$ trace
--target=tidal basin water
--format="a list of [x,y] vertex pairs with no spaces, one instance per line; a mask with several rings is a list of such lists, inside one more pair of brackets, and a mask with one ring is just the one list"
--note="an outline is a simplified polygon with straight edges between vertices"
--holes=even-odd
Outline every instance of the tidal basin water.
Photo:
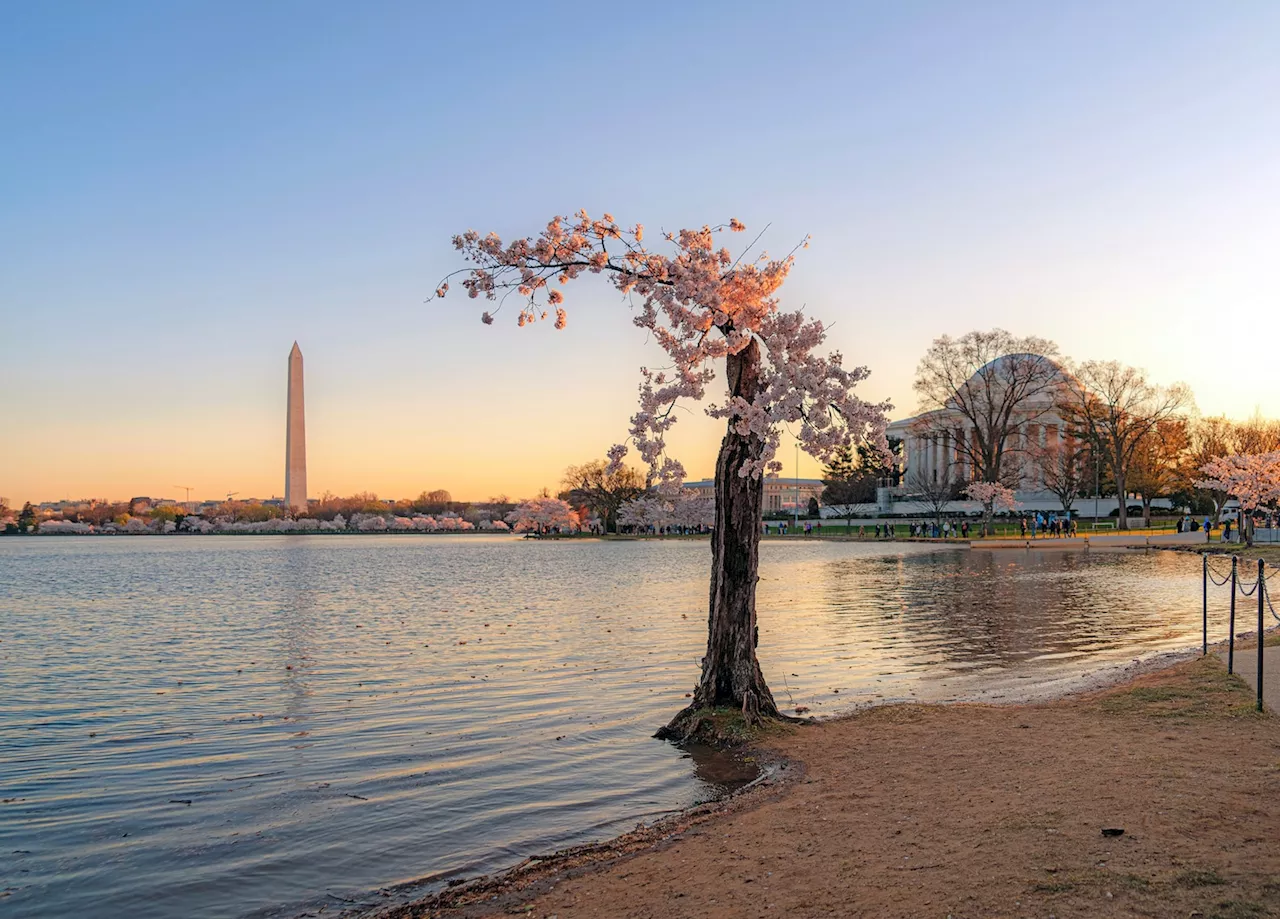
[[[418,891],[569,844],[604,838],[716,793],[721,762],[690,755],[650,736],[694,688],[705,637],[709,550],[707,541],[538,541],[482,536],[0,538],[0,916],[159,917],[291,916],[392,901],[379,891],[425,878]],[[1013,687],[1200,641],[1200,559],[1172,552],[1093,553],[937,550],[927,545],[802,541],[764,543],[759,598],[761,664],[780,705],[828,715],[868,701],[898,698],[942,700],[985,687]]]

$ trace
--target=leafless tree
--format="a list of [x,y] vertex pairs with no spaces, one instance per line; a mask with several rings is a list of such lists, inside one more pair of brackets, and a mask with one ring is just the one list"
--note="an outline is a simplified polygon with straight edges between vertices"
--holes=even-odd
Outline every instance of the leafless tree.
[[928,506],[935,521],[940,524],[947,504],[956,499],[966,483],[957,479],[955,465],[948,463],[938,470],[937,476],[928,475],[918,467],[908,475],[907,484],[908,498]]
[[1184,417],[1174,417],[1159,422],[1140,440],[1127,474],[1127,487],[1140,496],[1143,510],[1144,527],[1150,526],[1152,500],[1173,494],[1197,476],[1191,472],[1187,462],[1189,421]]
[[1144,371],[1112,361],[1086,361],[1073,368],[1074,378],[1064,390],[1057,410],[1072,426],[1076,435],[1088,438],[1108,460],[1112,470],[1118,497],[1118,528],[1128,529],[1127,500],[1129,472],[1144,438],[1160,424],[1178,417],[1193,406],[1191,391],[1183,384],[1162,387],[1150,382]]
[[1057,497],[1065,514],[1070,515],[1075,500],[1079,497],[1086,485],[1087,479],[1086,458],[1089,452],[1081,441],[1073,437],[1066,437],[1045,445],[1032,447],[1031,459],[1032,465],[1039,473],[1044,488]]
[[[914,387],[920,398],[922,411],[944,410],[936,416],[922,418],[918,428],[920,436],[944,438],[962,461],[973,470],[974,481],[1003,482],[1005,455],[1023,449],[1018,434],[1021,425],[1053,410],[1057,389],[1063,384],[1054,342],[1035,337],[1018,337],[1000,329],[970,332],[957,339],[946,336],[936,339],[918,365]],[[956,436],[956,429],[973,430],[971,435]]]
[[565,471],[562,483],[567,492],[567,500],[573,505],[585,508],[600,518],[607,532],[617,532],[618,512],[623,505],[644,493],[648,485],[643,474],[631,467],[624,466],[613,472],[609,471],[605,462],[597,460],[578,465],[569,466]]
[[[1197,418],[1190,424],[1187,464],[1190,469],[1197,470],[1212,461],[1236,452],[1236,424],[1224,416]],[[1222,509],[1229,497],[1227,492],[1204,488],[1197,489],[1213,503],[1213,520],[1215,524],[1219,521]]]
[[1265,418],[1257,411],[1250,419],[1233,424],[1234,444],[1235,452],[1246,454],[1259,454],[1280,450],[1280,420]]

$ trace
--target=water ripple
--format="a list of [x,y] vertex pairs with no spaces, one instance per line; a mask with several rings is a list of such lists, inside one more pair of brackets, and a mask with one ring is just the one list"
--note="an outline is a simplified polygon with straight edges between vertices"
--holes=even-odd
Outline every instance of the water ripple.
[[[0,854],[0,903],[6,916],[289,916],[336,893],[353,900],[413,879],[494,869],[538,851],[610,835],[649,815],[704,799],[714,792],[715,768],[649,736],[693,688],[705,639],[707,542],[542,542],[480,536],[0,539]],[[1199,561],[1172,553],[1071,555],[1046,551],[994,553],[799,540],[764,544],[759,598],[762,664],[779,703],[825,713],[877,698],[942,698],[1015,677],[1064,674],[1199,640]]]

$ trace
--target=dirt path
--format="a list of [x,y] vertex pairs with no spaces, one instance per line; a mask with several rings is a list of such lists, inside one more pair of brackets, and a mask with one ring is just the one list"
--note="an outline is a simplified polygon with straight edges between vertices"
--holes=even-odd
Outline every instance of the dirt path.
[[[441,909],[441,901],[398,912],[400,916],[690,917],[880,917],[1165,916],[1239,919],[1280,914],[1280,718],[1251,712],[1252,694],[1212,656],[1147,675],[1119,689],[1050,704],[1031,706],[892,706],[812,727],[791,729],[769,744],[807,767],[804,777],[763,803],[704,822],[585,871],[551,870],[540,880],[481,895],[462,909]],[[1105,836],[1103,829],[1124,829],[1123,836]]]

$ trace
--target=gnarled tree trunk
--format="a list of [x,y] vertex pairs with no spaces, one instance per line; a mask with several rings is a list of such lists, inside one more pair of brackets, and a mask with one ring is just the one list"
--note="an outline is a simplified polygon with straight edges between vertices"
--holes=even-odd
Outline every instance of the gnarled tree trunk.
[[[738,475],[745,462],[760,459],[764,444],[757,436],[738,434],[731,420],[721,446],[715,472],[716,523],[712,538],[712,560],[708,638],[700,681],[691,703],[655,735],[667,739],[684,740],[698,731],[703,711],[724,706],[740,710],[749,722],[761,717],[781,717],[754,653],[757,639],[756,588],[758,577],[758,552],[762,525],[763,479]],[[730,394],[752,401],[759,389],[760,353],[758,343],[754,341],[744,350],[727,358],[727,374]]]

